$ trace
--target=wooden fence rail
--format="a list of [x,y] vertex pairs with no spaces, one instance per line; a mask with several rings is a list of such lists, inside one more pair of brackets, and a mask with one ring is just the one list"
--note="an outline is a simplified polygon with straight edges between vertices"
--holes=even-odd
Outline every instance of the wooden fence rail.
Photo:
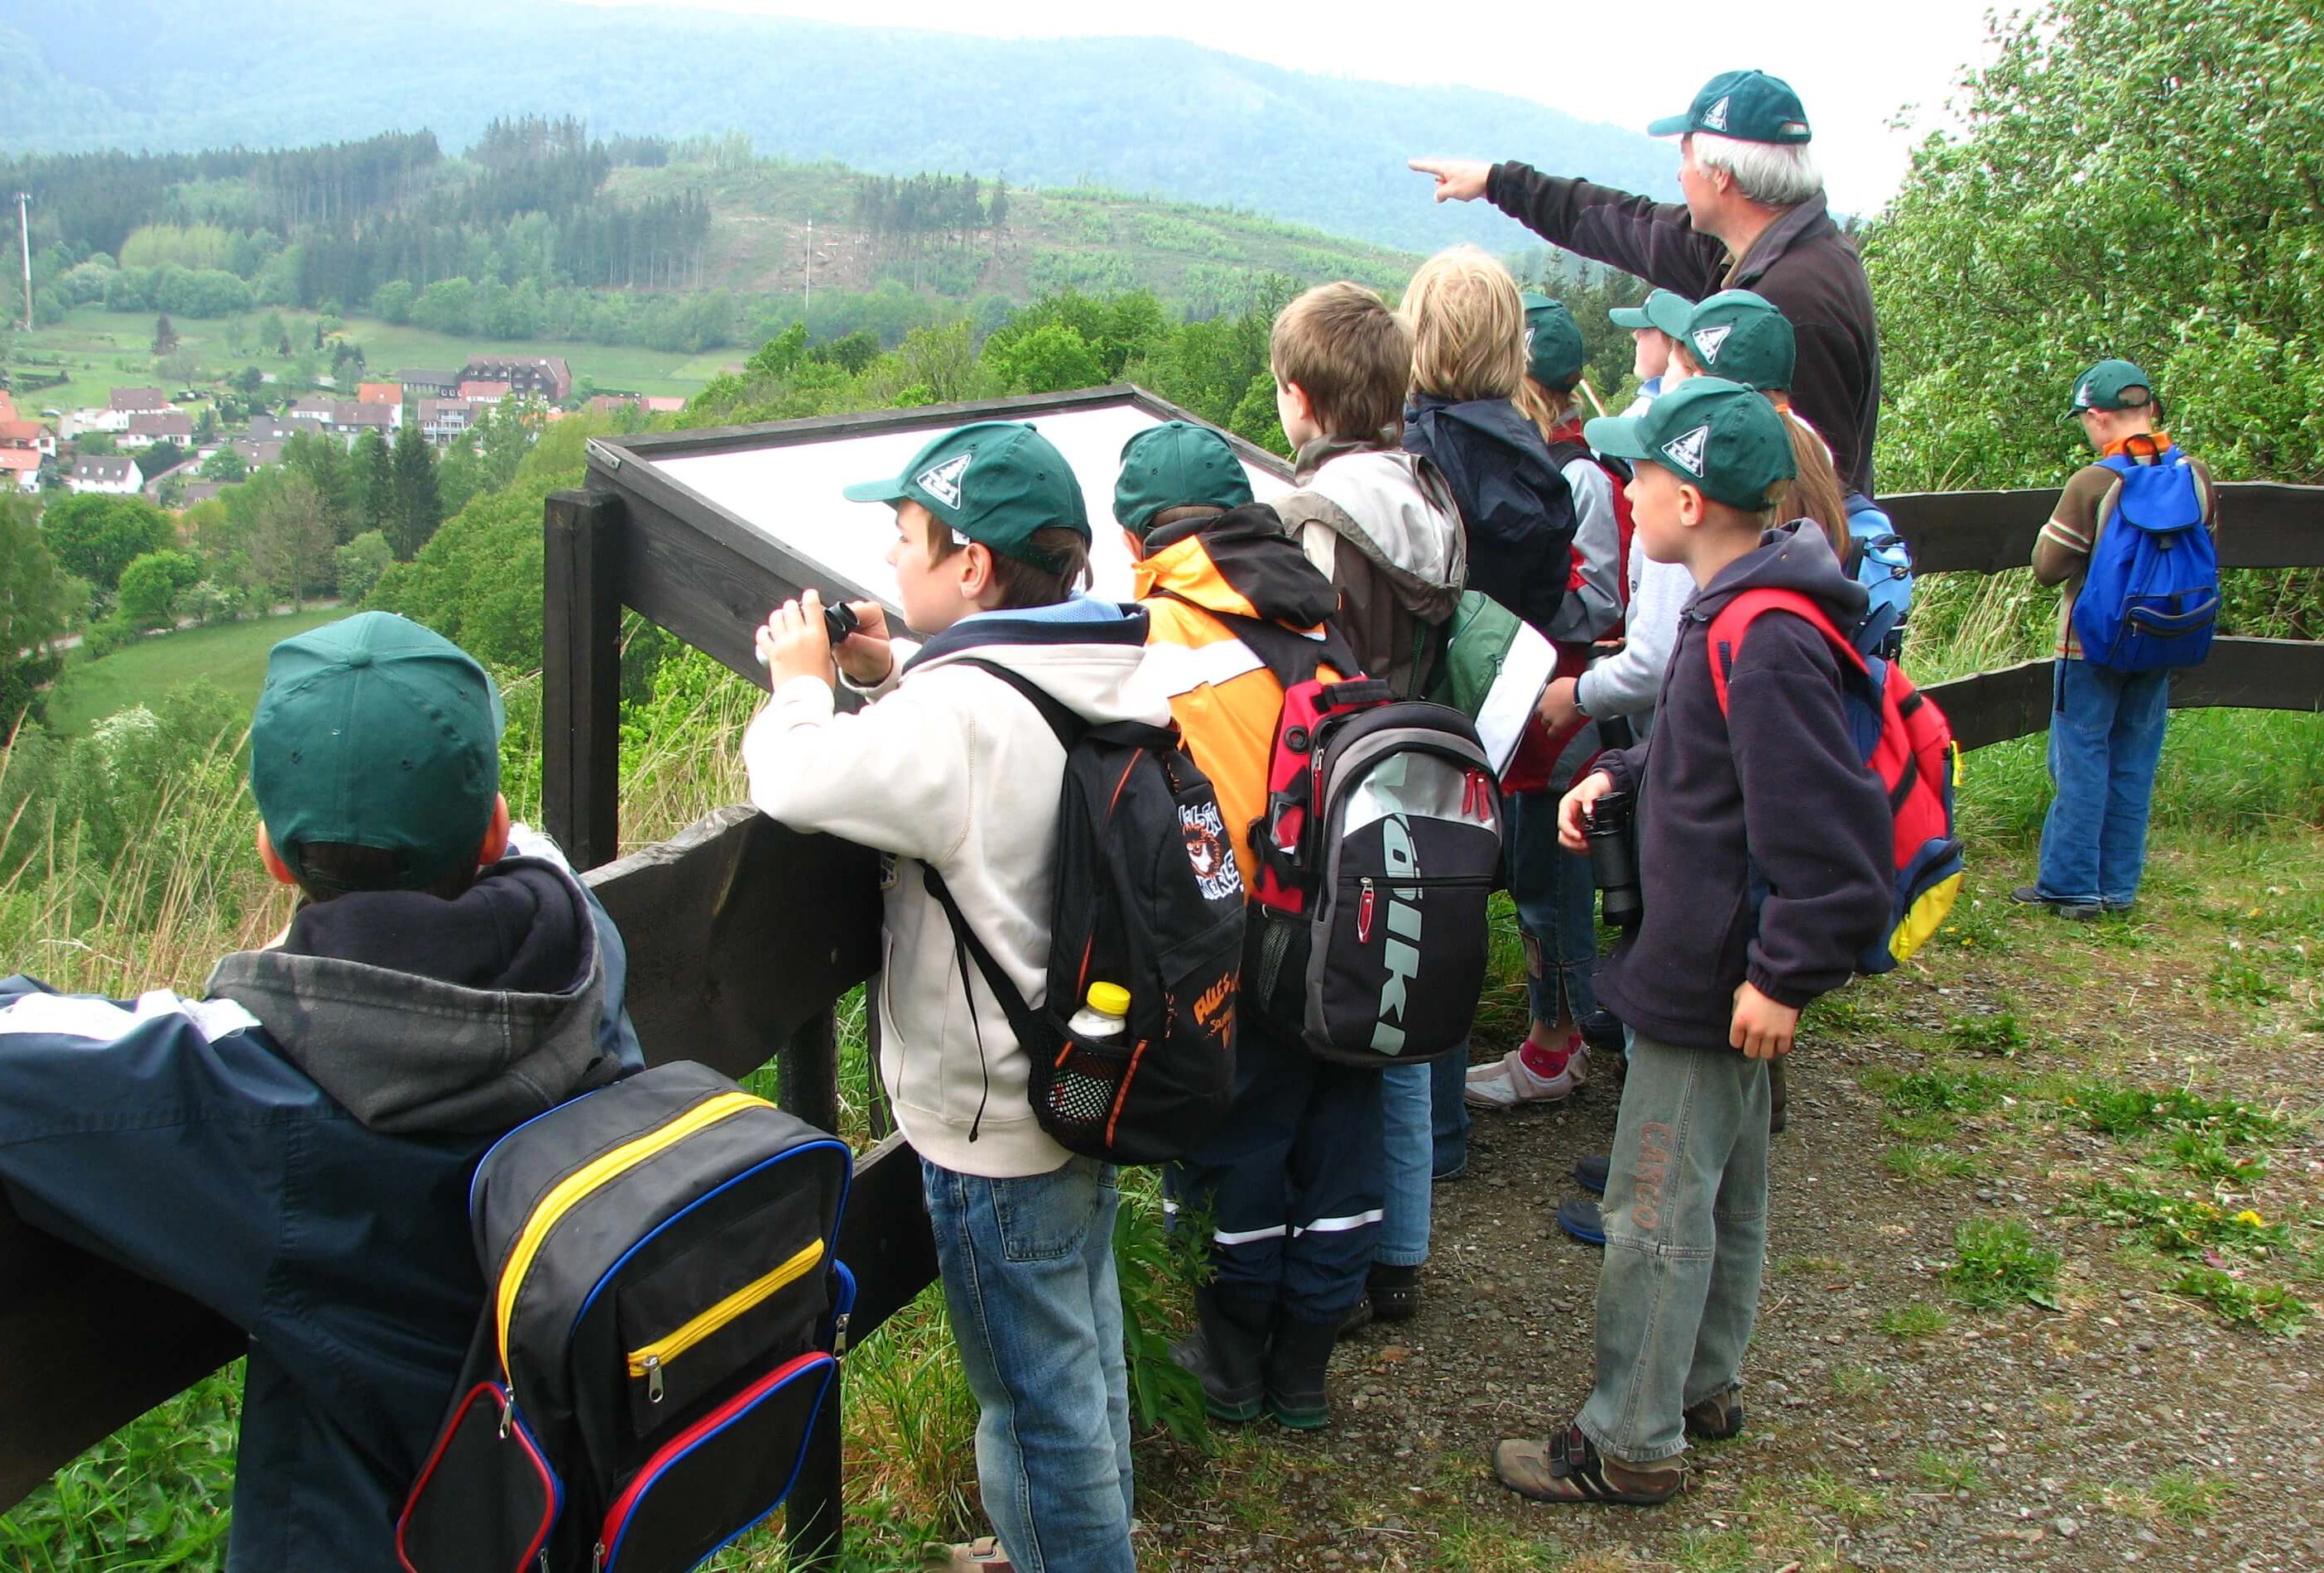
[[[592,445],[592,490],[556,494],[546,504],[544,818],[621,927],[631,953],[630,1010],[650,1059],[697,1059],[739,1077],[773,1061],[785,1106],[828,1130],[839,1124],[834,1004],[877,967],[878,893],[871,854],[828,837],[796,834],[739,807],[715,813],[674,838],[618,860],[619,615],[635,609],[739,672],[759,678],[749,632],[768,608],[807,587],[807,569],[774,540],[631,458],[662,449],[712,449],[1071,409],[1124,396],[1116,388],[1024,401]],[[84,1448],[235,1356],[243,1337],[203,1309],[30,1229],[0,1205],[0,1507],[14,1503]],[[935,1278],[935,1262],[914,1154],[894,1135],[862,1155],[839,1252],[860,1280],[855,1333],[873,1329]],[[2024,565],[2057,492],[1918,494],[1886,501],[1923,572],[1997,572]],[[2324,644],[2231,637],[2218,642],[2210,662],[2174,680],[2173,704],[2324,710]],[[2222,486],[2222,562],[2232,568],[2324,567],[2324,488],[2254,484]],[[2049,724],[2051,662],[2039,661],[1931,686],[1967,747],[2040,732]],[[836,1546],[839,1476],[835,1393],[788,1513],[795,1568],[826,1564]],[[1183,413],[1130,389],[1164,419]]]
[[[2054,489],[1912,494],[1884,499],[1882,504],[1912,546],[1918,571],[1990,574],[2027,566],[2037,534],[2055,506],[2061,492]],[[2174,674],[2170,699],[2173,708],[2222,707],[2324,711],[2324,643],[2233,636],[2217,639],[2206,664]],[[2324,487],[2264,483],[2227,483],[2219,486],[2221,565],[2232,569],[2324,568]],[[1966,749],[2046,731],[2053,702],[2054,662],[2045,658],[1928,686]]]

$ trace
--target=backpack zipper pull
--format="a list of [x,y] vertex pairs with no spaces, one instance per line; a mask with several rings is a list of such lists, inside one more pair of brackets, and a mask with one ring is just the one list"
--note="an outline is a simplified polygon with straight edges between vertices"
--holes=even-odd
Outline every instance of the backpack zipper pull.
[[602,1573],[606,1555],[606,1549],[603,1542],[598,1542],[593,1549],[591,1566],[592,1573]]
[[833,1352],[835,1356],[844,1355],[847,1347],[848,1326],[851,1313],[842,1311],[835,1318],[835,1337]]
[[499,1427],[499,1439],[504,1441],[509,1438],[512,1426],[516,1401],[512,1388],[505,1391],[507,1401],[503,1407]]
[[650,1403],[658,1404],[664,1401],[666,1387],[661,1357],[658,1355],[648,1355],[642,1363],[648,1383],[648,1399]]

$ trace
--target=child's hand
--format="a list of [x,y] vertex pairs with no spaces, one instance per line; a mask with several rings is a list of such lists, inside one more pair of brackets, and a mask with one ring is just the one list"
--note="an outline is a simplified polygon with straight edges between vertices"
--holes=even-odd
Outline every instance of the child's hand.
[[1545,727],[1554,734],[1581,717],[1576,700],[1578,680],[1574,678],[1557,678],[1548,684],[1536,708],[1536,714]]
[[1414,159],[1407,162],[1410,170],[1432,175],[1436,181],[1434,198],[1437,202],[1475,199],[1485,196],[1490,165],[1481,161]]
[[1730,1045],[1754,1059],[1771,1059],[1791,1051],[1800,1010],[1775,1003],[1747,981],[1737,988],[1730,1028]]
[[766,623],[756,631],[755,644],[759,659],[768,667],[770,689],[779,689],[785,682],[798,677],[813,677],[829,685],[835,679],[834,662],[819,595],[810,588],[800,599],[788,601],[770,614]]
[[1570,790],[1561,800],[1558,810],[1558,831],[1560,845],[1570,852],[1580,854],[1588,852],[1585,821],[1586,811],[1599,798],[1614,788],[1611,776],[1601,770],[1592,772]]
[[886,680],[894,666],[894,658],[883,608],[874,601],[848,603],[857,620],[857,629],[833,651],[839,669],[858,687],[873,688]]

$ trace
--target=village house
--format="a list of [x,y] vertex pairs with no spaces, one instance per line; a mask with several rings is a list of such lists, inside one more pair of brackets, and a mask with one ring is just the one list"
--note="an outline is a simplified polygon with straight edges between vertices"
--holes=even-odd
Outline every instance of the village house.
[[503,381],[463,380],[458,390],[458,396],[462,401],[474,404],[495,404],[514,392],[512,384]]
[[425,397],[452,398],[456,396],[463,373],[408,368],[398,373],[398,379],[406,394],[416,399]]
[[262,413],[252,417],[244,434],[250,440],[262,443],[272,442],[278,444],[287,440],[301,429],[271,414]]
[[182,446],[190,444],[193,435],[193,424],[190,417],[182,411],[173,409],[159,413],[142,413],[131,416],[126,429],[119,437],[119,446],[125,450],[147,448],[158,441],[169,441]]
[[258,440],[248,438],[236,438],[228,446],[242,458],[246,467],[254,470],[281,464],[284,443],[281,440]]
[[562,403],[571,396],[573,379],[568,365],[562,356],[514,358],[484,357],[471,359],[459,375],[463,384],[474,382],[507,383],[512,391],[543,399],[552,404]]
[[648,415],[680,412],[686,403],[683,398],[627,394],[599,394],[590,398],[587,407],[592,412],[611,415],[631,409],[636,409]]
[[99,493],[110,495],[134,495],[143,488],[144,478],[134,458],[128,456],[99,456],[77,458],[68,477],[68,488],[75,493]]
[[34,420],[23,420],[9,415],[0,418],[0,449],[30,449],[43,458],[54,458],[57,452],[56,434],[44,422]]
[[35,493],[40,487],[40,473],[42,457],[37,450],[30,449],[0,448],[0,490],[12,490],[22,493]]
[[285,412],[286,418],[293,422],[308,422],[319,426],[329,420],[338,402],[325,394],[310,394],[295,401]]
[[444,445],[471,430],[476,412],[475,406],[456,398],[421,398],[417,403],[417,416],[421,435],[434,444]]

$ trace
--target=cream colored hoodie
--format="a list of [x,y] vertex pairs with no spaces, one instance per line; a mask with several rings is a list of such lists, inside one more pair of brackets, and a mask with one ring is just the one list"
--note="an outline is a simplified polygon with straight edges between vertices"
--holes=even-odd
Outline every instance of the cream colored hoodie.
[[1028,1060],[972,961],[964,978],[945,913],[924,886],[919,862],[937,868],[974,930],[1033,1005],[1046,997],[1056,819],[1065,753],[1031,702],[991,672],[958,663],[968,656],[1009,667],[1093,724],[1126,719],[1167,726],[1168,699],[1139,670],[1146,635],[1146,613],[1084,597],[1054,606],[971,617],[933,639],[856,714],[836,713],[830,688],[815,679],[786,681],[751,724],[742,746],[753,804],[794,828],[828,832],[896,855],[884,895],[883,968],[880,982],[881,1074],[900,1128],[921,1155],[950,1170],[991,1179],[1050,1173],[1072,1155],[1038,1126],[1028,1096]]

